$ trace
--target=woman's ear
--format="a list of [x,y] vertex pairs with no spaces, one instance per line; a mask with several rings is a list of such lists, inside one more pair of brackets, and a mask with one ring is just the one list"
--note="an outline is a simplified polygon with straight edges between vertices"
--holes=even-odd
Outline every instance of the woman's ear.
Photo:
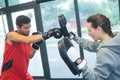
[[102,30],[103,29],[99,26],[98,25],[97,30],[101,32]]

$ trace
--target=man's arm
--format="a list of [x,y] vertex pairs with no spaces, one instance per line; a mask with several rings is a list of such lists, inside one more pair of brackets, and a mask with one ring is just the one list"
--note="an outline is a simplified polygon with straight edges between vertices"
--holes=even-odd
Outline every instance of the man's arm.
[[20,34],[16,32],[9,32],[7,35],[7,41],[10,45],[11,44],[14,42],[19,42],[28,43],[32,43],[42,40],[42,35],[39,34],[37,35],[25,36]]

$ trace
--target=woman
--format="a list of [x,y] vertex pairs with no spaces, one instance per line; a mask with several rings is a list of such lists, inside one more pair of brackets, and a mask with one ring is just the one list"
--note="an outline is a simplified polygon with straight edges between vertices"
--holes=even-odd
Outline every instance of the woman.
[[[95,14],[88,17],[87,21],[86,26],[87,27],[89,36],[94,40],[94,42],[90,41],[89,40],[74,36],[73,40],[75,40],[79,45],[80,43],[80,46],[87,50],[92,52],[96,52],[97,54],[96,64],[94,69],[92,70],[88,69],[87,65],[85,63],[84,67],[81,68],[83,76],[86,80],[120,80],[120,33],[118,33],[115,35],[114,36],[111,30],[111,26],[110,28],[111,25],[109,19],[105,16],[101,14]],[[81,61],[79,64],[80,64],[83,62]]]

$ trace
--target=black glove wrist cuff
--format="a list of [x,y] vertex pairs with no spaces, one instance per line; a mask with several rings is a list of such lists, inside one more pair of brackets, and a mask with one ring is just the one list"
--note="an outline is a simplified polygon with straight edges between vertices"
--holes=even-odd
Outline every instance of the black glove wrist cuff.
[[47,32],[44,32],[42,35],[43,40],[45,40],[49,38],[50,36],[49,37]]
[[33,43],[32,47],[34,50],[38,50],[39,48],[39,46],[34,43]]

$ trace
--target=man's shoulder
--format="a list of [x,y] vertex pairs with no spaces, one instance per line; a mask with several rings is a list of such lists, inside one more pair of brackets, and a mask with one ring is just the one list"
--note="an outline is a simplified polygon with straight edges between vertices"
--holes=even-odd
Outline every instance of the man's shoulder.
[[12,36],[14,36],[18,33],[15,31],[11,31],[7,33],[6,38],[7,43],[11,44],[12,43],[14,42],[11,40]]
[[19,33],[16,32],[18,31],[11,31],[9,32],[8,32],[6,36],[9,37],[9,36],[13,36]]

